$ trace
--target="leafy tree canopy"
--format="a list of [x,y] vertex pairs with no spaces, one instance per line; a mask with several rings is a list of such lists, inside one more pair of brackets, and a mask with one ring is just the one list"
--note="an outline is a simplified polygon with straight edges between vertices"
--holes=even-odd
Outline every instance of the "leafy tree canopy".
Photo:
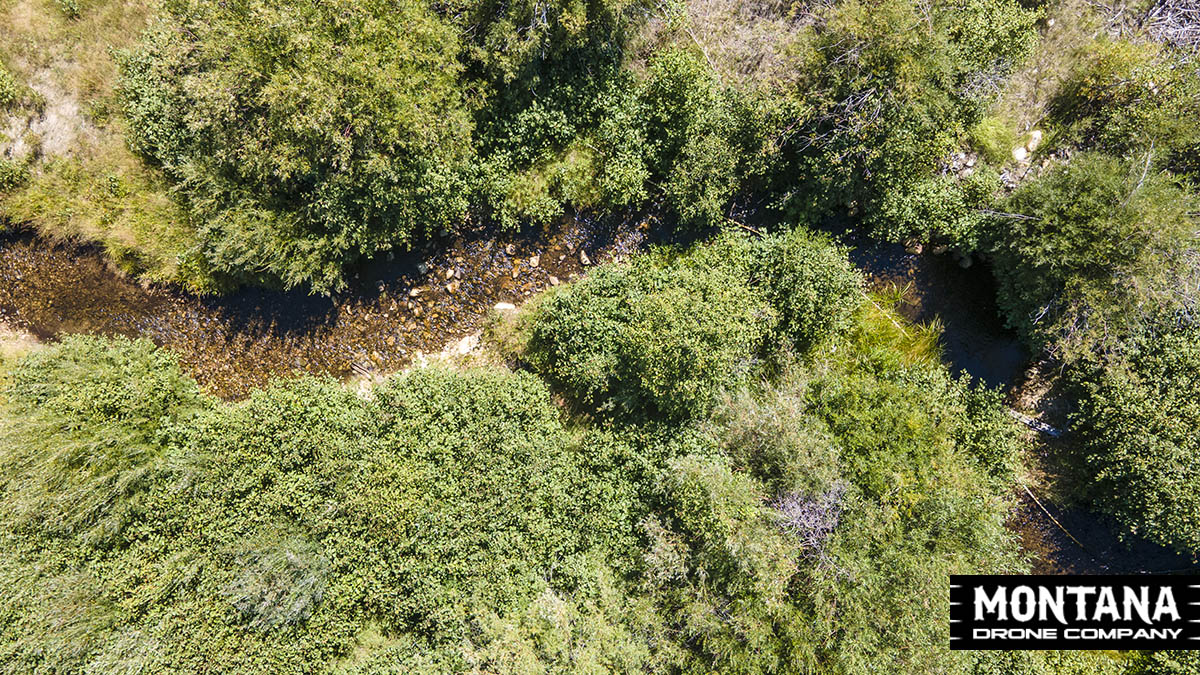
[[431,231],[457,222],[467,213],[466,176],[471,155],[471,125],[458,84],[457,35],[420,2],[324,2],[301,3],[183,0],[164,3],[164,17],[135,51],[121,55],[122,89],[133,148],[158,162],[181,181],[185,197],[194,208],[208,256],[220,270],[282,280],[288,286],[309,282],[318,290],[334,290],[342,284],[341,267],[359,257],[409,243]]

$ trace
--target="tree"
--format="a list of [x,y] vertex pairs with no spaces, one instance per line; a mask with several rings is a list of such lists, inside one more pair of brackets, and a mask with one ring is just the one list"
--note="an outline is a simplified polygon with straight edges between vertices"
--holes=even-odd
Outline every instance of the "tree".
[[195,212],[207,255],[217,269],[237,276],[280,281],[287,286],[307,284],[322,292],[344,286],[343,266],[361,257],[411,244],[430,231],[457,225],[466,213],[472,126],[462,99],[455,33],[420,3],[322,1],[302,4],[204,0],[166,2],[164,20],[147,34],[138,49],[119,56],[122,74],[121,95],[130,123],[130,145],[180,180],[184,196]]
[[1008,213],[994,219],[991,250],[999,286],[998,301],[1010,324],[1018,329],[1034,349],[1048,347],[1069,359],[1088,352],[1117,350],[1123,341],[1161,313],[1191,312],[1197,300],[1192,293],[1200,276],[1197,260],[1196,200],[1167,174],[1152,170],[1147,157],[1126,161],[1100,154],[1083,154],[1014,192],[1003,209]]

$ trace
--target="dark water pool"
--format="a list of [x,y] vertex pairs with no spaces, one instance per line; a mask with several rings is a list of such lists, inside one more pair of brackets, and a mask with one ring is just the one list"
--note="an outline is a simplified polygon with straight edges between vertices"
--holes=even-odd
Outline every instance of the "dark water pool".
[[1019,379],[1031,358],[1014,331],[1005,328],[995,302],[995,289],[990,272],[980,263],[964,269],[950,255],[912,254],[899,245],[879,245],[853,249],[851,257],[869,276],[870,282],[877,286],[892,284],[904,290],[903,301],[898,309],[908,319],[922,323],[940,320],[944,328],[942,335],[943,357],[953,372],[968,374],[992,387],[1005,388]]

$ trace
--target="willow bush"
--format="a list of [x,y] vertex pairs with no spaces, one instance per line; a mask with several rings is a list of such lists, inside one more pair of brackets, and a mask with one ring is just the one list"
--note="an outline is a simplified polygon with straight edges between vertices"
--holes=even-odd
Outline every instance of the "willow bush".
[[459,81],[457,35],[420,2],[321,2],[305,4],[207,1],[164,3],[163,18],[134,50],[118,56],[123,74],[121,88],[132,148],[158,163],[179,180],[188,205],[196,212],[206,253],[219,270],[328,291],[343,286],[342,267],[360,257],[409,244],[440,228],[455,225],[465,216],[472,127]]

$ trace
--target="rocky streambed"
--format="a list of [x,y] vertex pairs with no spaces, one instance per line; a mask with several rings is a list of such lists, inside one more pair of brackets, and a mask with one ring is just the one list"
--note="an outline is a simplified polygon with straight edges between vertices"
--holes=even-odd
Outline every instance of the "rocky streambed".
[[481,229],[393,259],[368,262],[357,271],[347,291],[331,297],[314,296],[300,290],[286,292],[250,288],[220,297],[199,297],[164,288],[146,287],[113,272],[95,248],[51,243],[28,234],[9,234],[0,239],[0,321],[47,340],[75,332],[144,337],[175,352],[183,365],[211,392],[226,398],[242,397],[275,377],[300,373],[327,374],[339,377],[399,370],[422,353],[440,350],[447,343],[479,329],[494,306],[501,302],[516,304],[544,288],[571,279],[589,266],[631,254],[646,241],[649,224],[635,219],[614,222],[572,218],[539,231],[513,236]]

